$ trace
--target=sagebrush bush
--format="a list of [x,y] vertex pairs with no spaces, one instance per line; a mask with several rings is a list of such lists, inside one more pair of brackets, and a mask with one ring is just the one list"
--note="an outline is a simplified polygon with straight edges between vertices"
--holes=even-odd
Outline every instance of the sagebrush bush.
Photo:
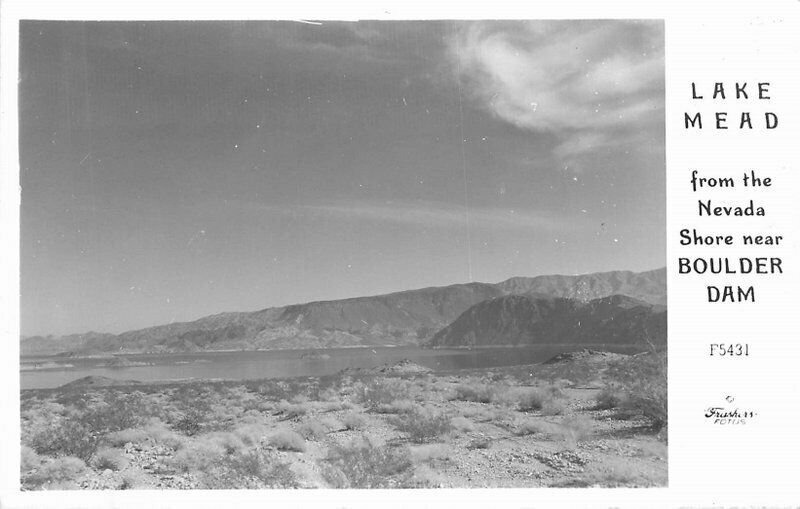
[[307,440],[319,440],[325,437],[329,429],[321,422],[316,420],[310,420],[301,424],[298,428],[298,433]]
[[289,402],[285,400],[281,400],[276,407],[278,413],[282,413],[285,419],[294,419],[308,414],[311,408],[310,404],[304,401],[296,402]]
[[30,447],[22,444],[21,448],[20,469],[21,473],[27,472],[36,468],[40,465],[41,459],[37,453]]
[[225,451],[223,447],[213,441],[201,440],[195,440],[188,443],[167,462],[176,469],[182,472],[203,472],[208,469],[225,455]]
[[546,403],[552,399],[552,396],[545,391],[537,388],[520,388],[515,392],[518,409],[522,411],[530,411],[541,410]]
[[569,445],[574,447],[577,443],[585,441],[591,437],[593,430],[593,424],[592,420],[584,416],[577,415],[573,415],[564,419],[557,430],[563,440]]
[[618,407],[629,415],[640,415],[648,419],[655,430],[660,430],[666,426],[668,418],[667,377],[667,361],[666,352],[652,352],[634,356],[611,364],[606,372],[606,377],[625,395]]
[[188,436],[193,436],[200,433],[202,431],[206,413],[198,409],[192,408],[188,410],[174,423],[173,428],[177,431]]
[[386,404],[380,404],[373,409],[378,413],[393,414],[410,412],[416,409],[417,405],[414,401],[407,399],[398,399]]
[[621,407],[627,398],[627,395],[618,384],[610,383],[603,388],[595,397],[595,404],[594,408],[598,410],[609,410]]
[[189,439],[178,434],[166,427],[164,423],[157,421],[152,421],[145,426],[144,431],[150,440],[154,441],[154,442],[171,448],[176,451],[182,449]]
[[458,416],[451,419],[451,423],[454,428],[459,431],[472,431],[476,428],[474,422],[467,418],[462,416]]
[[357,430],[361,429],[366,426],[367,422],[366,418],[361,414],[354,412],[352,412],[345,415],[341,420],[343,426],[348,430]]
[[317,420],[325,427],[328,432],[342,430],[343,426],[341,422],[335,418],[330,416],[323,416]]
[[332,401],[330,402],[317,402],[316,405],[319,410],[323,412],[331,412],[335,411],[352,409],[354,406],[351,402],[347,401]]
[[450,432],[453,428],[450,418],[446,414],[435,411],[429,408],[420,408],[395,418],[392,422],[398,430],[406,434],[409,440],[416,443],[421,443],[435,439]]
[[85,472],[87,468],[85,462],[79,458],[73,457],[60,457],[41,465],[37,471],[29,476],[26,481],[36,486],[41,486],[45,484],[58,483],[63,483],[75,480]]
[[327,387],[319,392],[317,400],[329,402],[336,401],[340,400],[340,395],[338,391],[333,387]]
[[329,451],[325,460],[325,466],[322,470],[322,475],[333,488],[387,488],[401,486],[410,476],[412,463],[407,449],[388,446],[377,446],[366,440],[359,440],[345,445],[332,447]]
[[480,415],[483,419],[496,425],[504,426],[515,418],[515,414],[509,409],[505,407],[489,407]]
[[517,387],[509,391],[508,402],[512,405],[516,404],[519,410],[524,411],[534,411],[541,410],[549,404],[565,397],[563,392],[557,385],[549,385],[542,387]]
[[519,421],[516,425],[514,432],[517,435],[522,436],[534,434],[538,434],[544,432],[544,428],[540,423],[533,420],[527,419],[525,420]]
[[376,409],[383,405],[388,405],[397,400],[408,399],[418,392],[418,388],[411,383],[399,378],[376,378],[366,383],[360,382],[354,385],[353,389],[356,400],[370,409]]
[[75,397],[74,405],[65,417],[52,421],[48,426],[29,438],[29,445],[38,453],[50,456],[74,456],[88,462],[105,436],[111,433],[138,426],[153,412],[143,401],[141,393],[121,394],[112,391],[101,393],[99,402],[86,396],[78,397],[72,394],[66,395]]
[[236,427],[233,432],[246,446],[253,446],[259,444],[264,437],[269,433],[269,429],[266,425],[255,423],[246,424]]
[[119,489],[123,490],[144,488],[151,487],[151,479],[149,475],[143,471],[138,469],[127,469],[119,474],[120,476],[120,482]]
[[136,428],[130,428],[126,429],[110,433],[105,438],[105,442],[112,446],[123,446],[128,443],[142,443],[150,437],[144,429]]
[[544,402],[541,408],[541,414],[548,416],[561,415],[567,413],[567,405],[565,401],[560,399],[549,399]]
[[422,463],[437,460],[444,460],[449,459],[452,455],[452,449],[448,446],[444,444],[427,444],[415,446],[410,448],[410,458],[416,463]]
[[100,438],[98,434],[90,429],[83,423],[73,419],[66,419],[56,423],[52,428],[36,434],[30,438],[29,444],[37,453],[50,456],[72,456],[87,460],[92,456],[97,448]]
[[478,382],[472,382],[470,383],[463,383],[456,386],[455,391],[455,400],[484,403],[489,403],[495,400],[497,392],[496,388],[494,386]]
[[470,442],[467,446],[468,449],[489,449],[491,446],[491,440],[486,437],[477,437]]
[[245,444],[239,436],[231,432],[213,432],[201,437],[204,439],[213,442],[222,447],[226,454],[232,454],[235,452],[240,451],[246,448]]
[[97,470],[102,471],[108,469],[115,471],[124,469],[127,465],[128,461],[120,450],[107,447],[100,447],[95,453],[90,461],[90,465]]
[[269,439],[269,444],[280,450],[300,452],[304,452],[306,449],[305,439],[297,433],[288,429],[283,429],[272,434]]
[[227,456],[215,464],[205,472],[201,476],[206,487],[212,489],[248,489],[271,488],[290,488],[297,487],[297,479],[289,464],[275,460],[269,457],[262,451],[253,450]]

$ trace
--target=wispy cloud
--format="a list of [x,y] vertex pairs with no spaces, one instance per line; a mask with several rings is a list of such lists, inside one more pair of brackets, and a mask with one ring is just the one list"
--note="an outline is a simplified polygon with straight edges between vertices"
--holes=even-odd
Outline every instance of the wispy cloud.
[[431,202],[389,202],[385,203],[357,202],[325,205],[304,206],[299,209],[303,212],[345,219],[390,223],[420,227],[464,228],[468,224],[470,228],[498,230],[538,230],[559,231],[575,227],[575,221],[546,212],[523,209],[501,208],[480,208],[470,207],[468,214],[463,206]]
[[663,86],[663,53],[662,26],[660,22],[585,21],[556,22],[548,21],[504,25],[477,23],[463,26],[450,41],[449,48],[454,70],[476,100],[500,118],[521,128],[535,130],[581,129],[630,124],[663,107],[663,99],[659,91]]
[[555,134],[561,141],[551,153],[564,164],[576,168],[588,158],[603,151],[625,150],[642,139],[642,131],[657,125],[663,117],[664,56],[663,51],[663,23],[655,21],[533,21],[508,23],[477,23],[462,25],[449,41],[448,52],[451,68],[465,96],[503,121],[526,131]]
[[408,30],[414,30],[414,26],[396,23],[382,29],[380,23],[360,21],[355,22],[343,21],[299,22],[295,19],[293,23],[267,22],[260,24],[259,37],[270,44],[305,54],[312,53],[328,54],[333,57],[346,57],[365,63],[389,63],[396,62],[400,56],[397,49],[396,38],[405,36]]

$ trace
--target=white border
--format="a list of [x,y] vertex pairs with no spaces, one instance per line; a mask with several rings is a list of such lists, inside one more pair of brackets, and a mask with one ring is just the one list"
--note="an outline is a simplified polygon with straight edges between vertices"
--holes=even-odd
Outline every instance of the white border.
[[[563,1],[545,4],[502,1],[476,4],[386,0],[367,2],[284,2],[278,5],[232,0],[220,3],[149,1],[4,1],[1,7],[2,141],[0,183],[0,278],[0,336],[6,349],[0,365],[0,438],[0,504],[5,507],[140,507],[262,505],[340,507],[475,507],[498,504],[514,507],[566,506],[571,507],[658,507],[760,504],[764,506],[800,504],[800,493],[796,485],[800,449],[798,383],[794,368],[800,356],[792,312],[798,307],[791,293],[798,288],[798,271],[789,267],[797,261],[798,242],[792,238],[799,217],[794,192],[799,190],[796,143],[800,138],[800,79],[797,61],[800,1],[792,0],[751,2],[673,1],[646,2],[622,1]],[[668,275],[670,310],[670,487],[657,489],[543,489],[355,491],[169,492],[122,492],[18,493],[19,381],[18,372],[19,210],[16,84],[18,19],[502,19],[641,18],[666,20],[667,76]],[[760,165],[781,178],[781,185],[766,200],[773,214],[768,223],[791,238],[781,255],[790,271],[782,278],[762,283],[766,303],[752,308],[711,309],[698,298],[699,281],[675,276],[673,259],[684,254],[675,247],[677,228],[696,220],[683,177],[689,164],[722,170],[744,164]],[[681,130],[682,111],[693,106],[686,96],[685,83],[736,79],[771,80],[784,127],[776,137],[734,135],[723,139],[708,133],[696,137]],[[763,413],[754,427],[723,431],[708,428],[698,415],[726,391],[732,390]],[[709,338],[747,340],[758,344],[759,356],[737,365],[711,364],[703,350]]]

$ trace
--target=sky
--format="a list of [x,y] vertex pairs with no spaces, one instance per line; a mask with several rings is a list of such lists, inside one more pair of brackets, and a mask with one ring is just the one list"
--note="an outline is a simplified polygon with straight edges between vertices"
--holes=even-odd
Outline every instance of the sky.
[[665,264],[664,45],[661,21],[290,22],[91,22],[25,21],[20,28],[21,323],[23,335],[118,332],[213,314],[475,281],[497,282],[511,277],[659,268]]

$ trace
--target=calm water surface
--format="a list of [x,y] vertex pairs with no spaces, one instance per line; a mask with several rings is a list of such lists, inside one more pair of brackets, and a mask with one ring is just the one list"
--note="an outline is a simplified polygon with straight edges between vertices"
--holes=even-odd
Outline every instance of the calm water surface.
[[[407,358],[416,363],[437,370],[507,366],[542,362],[559,353],[583,349],[583,345],[553,345],[521,348],[451,349],[434,350],[411,347],[343,348],[323,350],[294,350],[230,352],[213,352],[149,355],[125,355],[130,362],[148,363],[144,366],[112,367],[101,366],[109,359],[76,359],[53,357],[21,357],[21,389],[52,388],[89,375],[144,382],[195,379],[220,379],[235,380],[335,374],[345,368],[369,368]],[[594,345],[585,347],[632,354],[636,350],[630,347]],[[312,352],[325,353],[329,358],[302,358]]]

